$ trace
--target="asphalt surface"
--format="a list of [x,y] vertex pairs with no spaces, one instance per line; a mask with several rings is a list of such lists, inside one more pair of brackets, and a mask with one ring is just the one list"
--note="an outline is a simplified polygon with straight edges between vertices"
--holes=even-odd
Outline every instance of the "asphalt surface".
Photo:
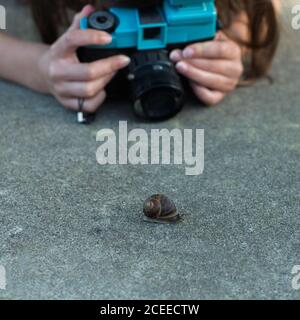
[[[158,124],[142,123],[134,117],[129,104],[122,102],[107,102],[93,124],[89,126],[76,125],[73,113],[65,110],[51,97],[44,96],[10,83],[0,81],[0,263],[6,270],[6,290],[0,290],[0,298],[17,299],[210,299],[300,299],[300,291],[293,289],[291,272],[294,265],[300,265],[300,201],[299,197],[300,117],[300,31],[291,30],[290,24],[285,24],[283,40],[272,72],[274,84],[263,81],[251,87],[239,89],[218,106],[213,108],[204,108],[192,99],[182,113],[172,120]],[[122,165],[102,166],[97,164],[95,154],[100,142],[96,142],[96,131],[105,128],[118,129],[119,120],[127,120],[129,129],[140,127],[148,131],[152,128],[205,128],[205,170],[201,176],[184,176],[184,166],[165,165],[145,166]],[[146,224],[142,217],[142,203],[150,194],[163,192],[171,197],[185,217],[184,223],[171,225]],[[16,8],[13,1],[1,1],[8,6],[8,31],[34,40],[29,20],[25,18],[25,8]],[[26,21],[25,25],[15,24],[14,14]],[[285,20],[290,21],[290,10],[285,7]]]

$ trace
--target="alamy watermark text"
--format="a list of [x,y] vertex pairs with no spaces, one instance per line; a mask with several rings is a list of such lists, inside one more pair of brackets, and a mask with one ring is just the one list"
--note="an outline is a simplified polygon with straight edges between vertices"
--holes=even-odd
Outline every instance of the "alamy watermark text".
[[295,30],[300,30],[300,3],[298,4],[293,6],[292,9],[292,16],[293,14],[292,23],[292,28]]
[[292,282],[292,288],[295,290],[300,290],[300,265],[295,265],[292,269],[292,273],[293,277]]
[[4,6],[0,5],[0,30],[6,30],[6,10]]
[[4,266],[0,265],[0,290],[5,290],[6,288],[6,270]]
[[164,129],[151,129],[150,135],[145,129],[135,129],[128,131],[127,121],[120,121],[118,133],[110,129],[103,129],[98,131],[96,140],[101,143],[96,152],[96,157],[98,164],[103,165],[112,164],[110,165],[119,164],[124,165],[128,164],[137,165],[157,165],[159,164],[168,165],[172,164],[179,165],[185,164],[185,175],[199,175],[203,173],[204,167],[204,129],[185,129],[183,130],[176,128],[172,130]]

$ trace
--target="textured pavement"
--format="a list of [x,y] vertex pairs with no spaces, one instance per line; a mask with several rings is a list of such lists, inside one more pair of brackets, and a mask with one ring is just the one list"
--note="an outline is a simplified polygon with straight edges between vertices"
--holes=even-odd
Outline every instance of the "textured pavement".
[[[300,264],[300,200],[299,196],[300,118],[300,31],[293,31],[289,24],[285,24],[282,45],[273,70],[274,84],[263,81],[252,87],[239,89],[216,108],[202,108],[193,100],[176,119],[156,125],[140,123],[133,115],[129,105],[122,102],[107,102],[92,126],[79,126],[74,121],[74,114],[61,108],[53,98],[37,94],[13,84],[0,82],[0,265],[5,266],[7,277],[6,290],[0,290],[0,298],[17,299],[174,299],[249,299],[300,299],[300,291],[293,290],[291,269]],[[205,170],[202,176],[190,177],[184,176],[184,166],[99,166],[94,155],[98,146],[95,137],[98,130],[104,128],[118,129],[118,120],[127,120],[129,128],[197,128],[205,129]],[[147,196],[159,192],[166,193],[175,201],[180,211],[185,214],[185,222],[175,225],[160,225],[144,223],[142,219],[142,203]],[[22,8],[15,9],[12,1],[0,1],[9,8],[8,27],[11,32],[33,39],[30,24],[14,26],[11,13],[15,12],[20,17],[25,16]],[[290,10],[285,7],[286,21],[290,19]]]

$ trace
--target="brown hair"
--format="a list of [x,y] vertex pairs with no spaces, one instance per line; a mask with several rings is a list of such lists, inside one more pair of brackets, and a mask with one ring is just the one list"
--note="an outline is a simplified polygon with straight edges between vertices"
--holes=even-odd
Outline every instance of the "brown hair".
[[[249,38],[246,42],[245,39],[239,39],[228,31],[228,35],[232,37],[242,45],[248,48],[247,61],[245,79],[252,80],[266,76],[269,70],[277,48],[279,40],[279,26],[277,14],[272,0],[216,0],[220,19],[224,27],[224,30],[228,30],[238,15],[244,14],[246,18],[247,28],[249,32]],[[163,0],[149,0],[145,1],[135,0],[105,0],[101,1],[91,0],[30,0],[31,7],[34,19],[39,29],[44,42],[50,44],[54,42],[59,35],[59,27],[69,24],[67,10],[79,11],[86,4],[98,5],[98,7],[108,7],[119,2],[123,5],[128,5],[140,7],[161,2]]]

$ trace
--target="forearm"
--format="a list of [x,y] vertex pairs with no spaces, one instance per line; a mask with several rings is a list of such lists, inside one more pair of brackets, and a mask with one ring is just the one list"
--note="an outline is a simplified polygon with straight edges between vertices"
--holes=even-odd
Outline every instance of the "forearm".
[[27,42],[10,37],[3,33],[0,33],[0,50],[1,54],[0,65],[0,78],[15,82],[40,92],[48,93],[48,89],[39,67],[39,63],[41,56],[50,48],[46,45]]

